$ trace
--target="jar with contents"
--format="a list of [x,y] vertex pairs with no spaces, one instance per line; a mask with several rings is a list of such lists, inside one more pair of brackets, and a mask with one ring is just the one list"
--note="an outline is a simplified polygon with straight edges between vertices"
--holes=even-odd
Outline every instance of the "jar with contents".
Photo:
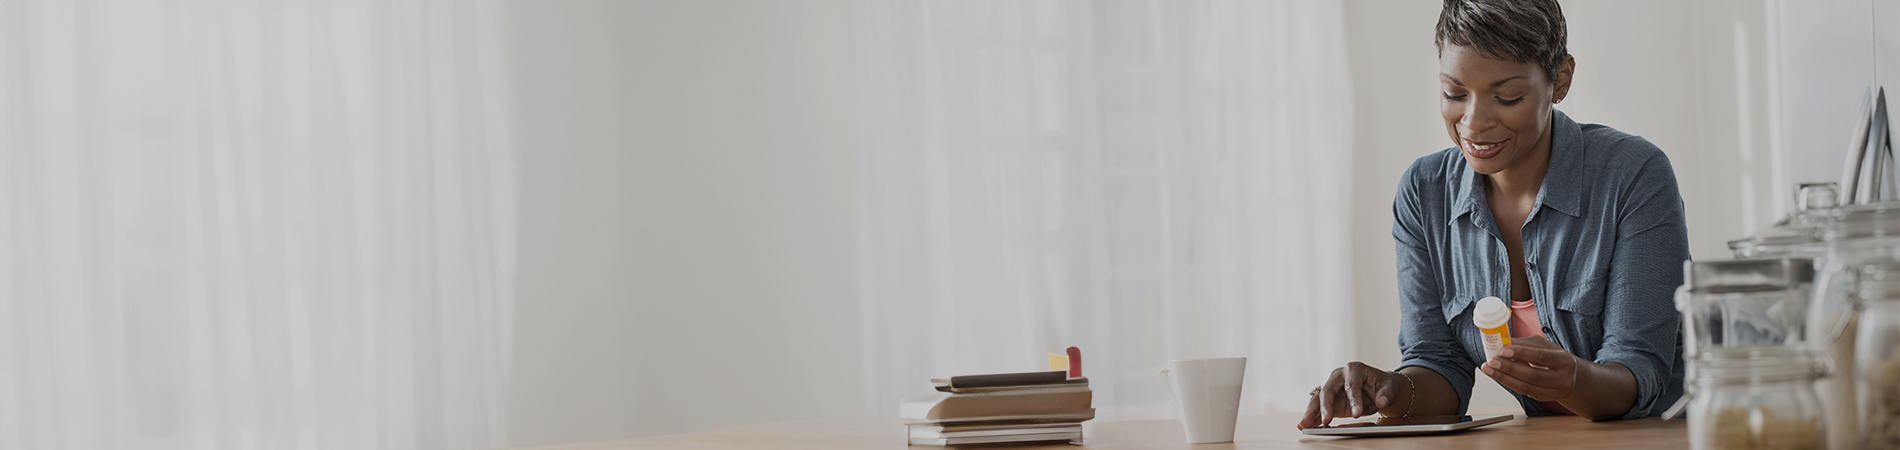
[[1827,425],[1813,383],[1823,374],[1815,360],[1800,348],[1780,346],[1754,348],[1728,348],[1704,352],[1696,375],[1690,382],[1691,394],[1689,430],[1691,447],[1695,449],[1828,449]]
[[1828,250],[1818,269],[1808,316],[1807,341],[1823,362],[1830,365],[1833,377],[1822,381],[1817,387],[1829,421],[1830,445],[1835,448],[1858,448],[1864,440],[1859,405],[1861,397],[1856,379],[1864,372],[1857,369],[1856,348],[1864,305],[1891,297],[1900,298],[1900,203],[1889,202],[1847,206],[1834,209],[1831,217],[1825,220],[1823,238]]
[[1862,439],[1860,449],[1900,449],[1900,297],[1888,295],[1866,303],[1858,331],[1856,365],[1859,369],[1858,384]]
[[1815,381],[1826,376],[1825,368],[1804,343],[1806,319],[1814,275],[1812,260],[1801,258],[1684,262],[1685,284],[1677,291],[1676,308],[1682,313],[1688,389],[1682,400],[1664,415],[1671,418],[1686,407],[1690,415],[1690,444],[1698,449],[1828,449],[1828,423],[1815,390]]

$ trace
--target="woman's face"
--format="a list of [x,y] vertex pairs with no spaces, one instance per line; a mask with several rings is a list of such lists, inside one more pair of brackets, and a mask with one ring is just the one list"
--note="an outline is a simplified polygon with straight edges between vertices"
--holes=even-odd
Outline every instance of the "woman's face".
[[1553,83],[1537,64],[1493,59],[1472,48],[1446,43],[1440,55],[1441,75],[1441,111],[1448,134],[1471,167],[1480,174],[1492,175],[1513,167],[1537,151],[1540,145],[1547,149],[1552,104],[1567,92],[1569,75],[1575,62],[1567,56],[1559,72],[1557,83]]

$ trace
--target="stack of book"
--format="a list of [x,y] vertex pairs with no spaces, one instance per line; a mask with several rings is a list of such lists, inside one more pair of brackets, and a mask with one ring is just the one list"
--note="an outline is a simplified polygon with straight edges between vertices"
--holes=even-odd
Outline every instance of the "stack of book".
[[946,445],[1054,441],[1082,442],[1082,422],[1093,419],[1092,396],[1086,377],[1069,377],[1069,371],[1039,372],[963,376],[932,380],[937,392],[933,395],[904,402],[900,407],[900,416],[913,422],[908,424],[910,443],[914,445]]

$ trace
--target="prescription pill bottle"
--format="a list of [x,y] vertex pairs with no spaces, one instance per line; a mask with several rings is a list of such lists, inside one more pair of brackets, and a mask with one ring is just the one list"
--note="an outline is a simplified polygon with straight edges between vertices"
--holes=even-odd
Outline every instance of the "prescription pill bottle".
[[1473,317],[1474,324],[1480,329],[1486,360],[1494,359],[1511,341],[1508,323],[1511,316],[1511,312],[1504,302],[1498,297],[1485,297],[1477,303]]

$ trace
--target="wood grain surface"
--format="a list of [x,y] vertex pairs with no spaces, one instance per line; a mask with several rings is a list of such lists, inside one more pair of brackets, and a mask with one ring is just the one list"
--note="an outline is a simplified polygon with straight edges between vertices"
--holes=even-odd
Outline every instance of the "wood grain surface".
[[[1296,413],[1240,416],[1234,443],[1187,445],[1181,426],[1175,420],[1091,421],[1085,424],[1085,445],[1049,445],[974,446],[965,448],[1046,449],[1170,449],[1215,450],[1238,449],[1402,449],[1435,448],[1520,450],[1525,449],[1679,449],[1688,448],[1686,420],[1663,421],[1657,418],[1595,422],[1572,416],[1527,418],[1517,409],[1473,408],[1472,414],[1516,414],[1513,421],[1455,433],[1407,437],[1351,438],[1305,436],[1295,429]],[[777,422],[729,427],[694,433],[612,441],[515,448],[519,450],[767,449],[812,450],[902,449],[925,450],[940,447],[908,446],[902,419],[835,419]]]

